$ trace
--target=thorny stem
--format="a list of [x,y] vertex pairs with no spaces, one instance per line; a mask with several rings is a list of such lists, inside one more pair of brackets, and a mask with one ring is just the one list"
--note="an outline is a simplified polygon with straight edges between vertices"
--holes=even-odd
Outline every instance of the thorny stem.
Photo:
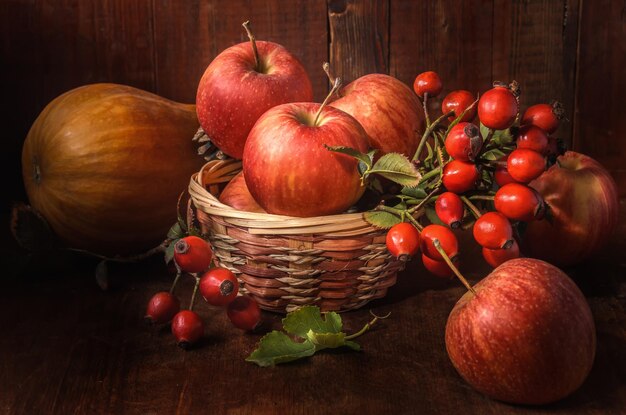
[[465,196],[460,196],[461,200],[464,202],[476,219],[481,218],[482,214],[478,208]]
[[249,27],[249,21],[245,21],[242,25],[246,31],[252,45],[255,61],[255,70],[260,71],[260,60],[256,44],[256,40]]
[[339,77],[335,78],[333,86],[331,90],[321,105],[316,114],[313,124],[313,126],[317,126],[322,111],[334,93],[338,90],[341,85],[341,79],[342,78]]
[[407,211],[409,214],[414,212],[418,210],[424,206],[435,194],[440,188],[440,186],[436,186],[421,202],[411,208]]
[[421,140],[415,153],[412,160],[415,161],[418,159],[425,144],[428,138],[432,132],[441,122],[443,120],[449,116],[454,112],[451,111],[442,115],[438,118],[431,124],[427,128],[423,135]]
[[384,316],[379,316],[375,315],[370,309],[370,314],[374,317],[371,321],[367,323],[357,332],[352,334],[345,337],[345,340],[351,340],[360,336],[366,332],[379,320],[385,319],[389,317],[391,313],[391,312],[388,313]]
[[470,200],[479,200],[492,201],[494,200],[494,196],[482,195],[474,195],[467,198]]
[[425,91],[423,99],[420,99],[421,103],[423,107],[426,125],[428,128],[430,125],[430,119],[427,105],[428,101],[428,93],[426,92]]
[[189,306],[189,310],[192,311],[195,301],[195,299],[199,284],[200,280],[200,278],[194,275],[195,281],[196,279],[192,295]]
[[173,294],[175,288],[182,274],[182,271],[178,265],[176,264],[177,273],[175,278],[169,291],[170,294]]
[[433,239],[433,244],[444,260],[463,284],[472,294],[476,295],[476,293],[472,286],[469,283],[463,276],[457,268],[452,262],[448,255],[442,247],[438,239]]
[[422,176],[419,182],[419,184],[423,183],[427,180],[436,175],[440,173],[442,170],[441,166],[431,170]]
[[484,141],[483,143],[483,147],[482,148],[486,150],[488,145],[492,139],[494,135],[495,131],[494,129],[489,129],[487,136]]

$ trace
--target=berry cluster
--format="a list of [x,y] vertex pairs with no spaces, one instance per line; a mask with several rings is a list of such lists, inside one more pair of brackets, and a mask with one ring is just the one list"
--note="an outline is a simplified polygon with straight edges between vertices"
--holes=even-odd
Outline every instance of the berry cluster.
[[[419,205],[402,211],[400,217],[410,221],[391,225],[385,242],[390,253],[401,260],[407,260],[421,251],[423,266],[433,274],[442,277],[458,276],[458,241],[453,229],[472,229],[474,238],[481,247],[484,260],[494,268],[506,261],[520,256],[518,224],[544,218],[548,208],[541,195],[528,184],[541,175],[562,151],[553,135],[564,113],[560,104],[539,104],[529,107],[520,118],[519,104],[520,90],[516,81],[508,85],[496,83],[477,100],[466,90],[453,90],[443,99],[441,109],[442,115],[431,123],[427,100],[439,95],[444,87],[437,73],[431,71],[418,74],[412,87],[424,106],[426,130],[413,160],[425,179],[438,174],[440,178],[423,187],[428,196],[411,202]],[[438,222],[424,226],[411,215],[419,208],[433,208]],[[422,154],[426,146],[430,155]],[[408,205],[408,199],[404,197],[403,202]],[[477,115],[479,123],[473,123]],[[444,126],[446,119],[451,124]]]
[[[193,309],[196,292],[199,290],[201,295],[207,303],[213,306],[225,307],[228,317],[234,326],[243,330],[253,330],[259,326],[261,319],[260,307],[251,297],[244,295],[238,296],[239,290],[239,281],[229,269],[218,267],[211,268],[212,252],[208,243],[202,238],[195,236],[187,236],[176,241],[174,248],[174,260],[178,273],[170,290],[156,293],[149,301],[145,316],[146,321],[151,324],[163,324],[171,321],[171,330],[179,346],[186,349],[197,342],[204,335],[204,324],[202,319]],[[179,278],[184,272],[195,277],[195,285],[188,309],[180,310],[180,301],[173,293]]]

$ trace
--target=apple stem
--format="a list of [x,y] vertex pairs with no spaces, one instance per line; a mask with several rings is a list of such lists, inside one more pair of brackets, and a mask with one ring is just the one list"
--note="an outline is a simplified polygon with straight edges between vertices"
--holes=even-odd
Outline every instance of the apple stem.
[[[331,72],[330,71],[330,66],[329,62],[324,62],[323,65],[323,69],[331,85],[334,85],[336,78],[332,76]],[[339,90],[336,91],[337,95],[341,97],[341,94]]]
[[[477,219],[481,217],[482,215],[481,211],[465,196],[460,196],[461,200],[463,201],[470,211],[475,217]],[[492,196],[489,200],[493,200]]]
[[451,111],[447,113],[442,115],[438,118],[431,124],[427,128],[423,135],[418,147],[413,157],[412,161],[416,161],[418,159],[421,152],[427,140],[430,135],[441,122],[443,120],[455,112]]
[[260,60],[256,43],[256,39],[249,27],[249,20],[245,21],[242,25],[246,31],[251,43],[254,55],[255,61],[255,69],[256,71],[260,71]]
[[317,126],[322,111],[327,104],[334,93],[338,90],[341,85],[341,79],[342,78],[338,77],[334,80],[333,86],[329,93],[323,102],[318,110],[314,119],[313,126]]
[[189,306],[189,310],[192,311],[195,301],[195,299],[198,288],[200,282],[200,278],[195,275],[194,274],[195,282],[195,283],[192,295]]
[[432,240],[434,246],[443,258],[446,263],[467,289],[469,291],[476,296],[476,293],[472,286],[469,283],[463,276],[458,269],[452,262],[448,255],[442,247],[438,239],[436,238]]

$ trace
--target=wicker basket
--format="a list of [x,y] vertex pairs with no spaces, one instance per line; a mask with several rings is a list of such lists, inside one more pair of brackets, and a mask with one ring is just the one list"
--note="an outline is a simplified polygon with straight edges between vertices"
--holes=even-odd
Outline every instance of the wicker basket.
[[254,297],[263,309],[279,312],[287,312],[304,305],[318,305],[322,310],[344,311],[361,307],[371,300],[383,297],[396,280],[397,273],[405,264],[390,256],[385,246],[385,232],[371,226],[362,217],[361,212],[319,217],[303,218],[239,211],[218,201],[219,192],[241,169],[241,162],[233,160],[214,160],[207,163],[190,181],[189,192],[195,221],[212,245],[218,265],[229,269],[237,275],[241,284],[241,291]]

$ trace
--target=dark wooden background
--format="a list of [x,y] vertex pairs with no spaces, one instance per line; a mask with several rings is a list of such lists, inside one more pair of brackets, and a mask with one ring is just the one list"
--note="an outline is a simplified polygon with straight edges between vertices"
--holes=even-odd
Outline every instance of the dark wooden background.
[[[626,309],[623,251],[626,247],[626,169],[626,105],[626,1],[610,0],[268,0],[1,0],[0,5],[0,73],[2,108],[2,217],[4,224],[11,200],[24,200],[20,163],[21,146],[32,122],[48,102],[66,90],[92,82],[115,82],[136,86],[178,101],[193,102],[199,78],[212,59],[224,48],[247,39],[240,23],[249,18],[257,38],[282,43],[302,60],[312,79],[317,101],[329,90],[321,65],[325,60],[347,81],[369,72],[386,72],[409,84],[422,70],[438,70],[448,91],[462,88],[481,93],[495,80],[518,80],[523,88],[522,107],[556,98],[564,103],[569,119],[557,133],[574,149],[595,157],[611,171],[619,186],[622,203],[621,228],[603,256],[568,272],[582,287],[590,301],[598,329],[598,355],[590,379],[579,392],[559,404],[537,410],[500,404],[473,392],[456,374],[446,358],[441,335],[447,314],[462,291],[458,284],[437,282],[414,263],[401,277],[388,298],[372,305],[377,314],[393,311],[395,317],[363,340],[364,354],[328,353],[303,363],[264,371],[242,361],[258,338],[236,334],[216,311],[201,310],[211,317],[210,334],[198,350],[188,353],[178,351],[166,329],[154,332],[139,324],[143,306],[153,292],[167,287],[171,278],[159,261],[112,269],[125,282],[111,293],[100,293],[91,276],[93,264],[63,257],[34,266],[14,245],[3,253],[0,266],[12,265],[23,271],[0,292],[0,413],[181,413],[190,412],[275,413],[326,413],[330,403],[337,413],[528,413],[624,414],[626,402],[626,366],[624,360]],[[370,317],[365,309],[346,315],[348,331],[355,330]],[[487,269],[484,264],[468,272],[475,282]],[[0,242],[10,242],[6,226],[2,226]],[[266,315],[275,327],[280,316]]]

